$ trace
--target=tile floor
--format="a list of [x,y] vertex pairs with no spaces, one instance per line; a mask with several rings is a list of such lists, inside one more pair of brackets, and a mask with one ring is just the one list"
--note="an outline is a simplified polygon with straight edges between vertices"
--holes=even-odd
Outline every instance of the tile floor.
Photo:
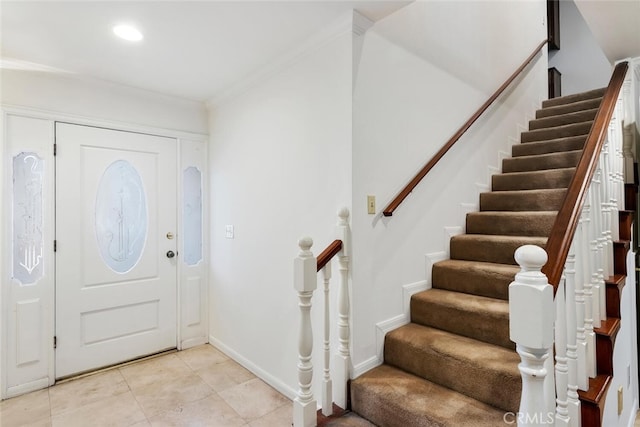
[[34,426],[72,427],[125,426],[181,426],[224,427],[228,426],[267,427],[291,427],[292,407],[291,401],[270,387],[241,366],[210,345],[202,345],[185,351],[169,354],[62,383],[49,388],[4,401],[0,403],[0,427]]

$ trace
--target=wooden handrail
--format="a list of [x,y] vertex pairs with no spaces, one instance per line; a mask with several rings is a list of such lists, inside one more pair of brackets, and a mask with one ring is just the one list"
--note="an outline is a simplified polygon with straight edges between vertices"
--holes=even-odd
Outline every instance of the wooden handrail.
[[331,244],[327,246],[327,248],[320,253],[317,258],[317,271],[319,271],[338,253],[339,253],[342,248],[342,240],[334,240]]
[[554,294],[558,287],[565,264],[591,180],[596,169],[600,152],[604,143],[608,128],[628,67],[627,61],[618,64],[615,68],[585,143],[582,154],[573,177],[569,185],[565,198],[556,218],[546,245],[549,260],[542,270],[547,276],[549,282],[554,288]]
[[534,50],[529,56],[520,66],[494,93],[448,141],[444,145],[418,173],[398,194],[388,206],[383,210],[383,215],[388,217],[393,215],[394,211],[415,188],[427,174],[471,126],[504,91],[513,81],[535,57],[542,48],[547,44],[548,40],[543,40]]

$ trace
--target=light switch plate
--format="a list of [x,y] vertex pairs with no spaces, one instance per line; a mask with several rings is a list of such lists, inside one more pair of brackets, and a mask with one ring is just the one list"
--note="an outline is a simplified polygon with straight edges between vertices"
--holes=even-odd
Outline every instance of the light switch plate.
[[234,239],[234,226],[232,225],[226,225],[225,231],[225,237],[228,239]]
[[368,214],[375,214],[376,212],[375,200],[375,196],[373,195],[368,195],[367,198],[367,208]]

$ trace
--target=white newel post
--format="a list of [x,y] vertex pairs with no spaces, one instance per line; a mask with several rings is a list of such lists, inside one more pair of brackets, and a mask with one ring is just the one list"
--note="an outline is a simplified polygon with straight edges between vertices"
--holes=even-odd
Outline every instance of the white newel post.
[[342,240],[342,248],[338,255],[338,260],[340,276],[340,280],[338,294],[338,326],[339,348],[334,360],[335,380],[334,399],[336,404],[343,409],[346,408],[348,394],[347,391],[347,384],[350,378],[350,367],[351,363],[350,352],[350,311],[349,288],[349,265],[350,243],[349,212],[348,208],[341,208],[338,213],[339,219],[336,229],[337,239]]
[[548,414],[548,408],[553,405],[555,396],[546,393],[545,380],[548,374],[545,364],[551,353],[554,333],[553,324],[554,316],[553,287],[549,285],[546,277],[540,270],[547,260],[547,253],[538,246],[526,245],[516,249],[515,258],[521,269],[509,287],[510,339],[516,343],[516,349],[522,361],[519,365],[522,378],[522,393],[519,414],[519,426],[537,426],[548,425],[549,418],[553,419],[554,413]]
[[298,293],[300,312],[299,349],[298,376],[299,389],[298,394],[294,401],[293,422],[295,427],[308,427],[315,426],[317,422],[316,412],[318,404],[314,398],[312,389],[313,367],[311,360],[313,345],[313,337],[310,314],[311,308],[311,299],[317,286],[317,262],[310,249],[313,244],[311,237],[304,237],[298,241],[300,252],[294,260],[294,287]]

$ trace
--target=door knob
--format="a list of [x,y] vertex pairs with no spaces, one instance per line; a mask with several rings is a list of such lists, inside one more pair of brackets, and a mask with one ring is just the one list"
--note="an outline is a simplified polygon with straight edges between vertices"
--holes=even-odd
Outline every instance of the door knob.
[[169,250],[166,254],[167,258],[171,258],[175,257],[175,253],[173,251]]

